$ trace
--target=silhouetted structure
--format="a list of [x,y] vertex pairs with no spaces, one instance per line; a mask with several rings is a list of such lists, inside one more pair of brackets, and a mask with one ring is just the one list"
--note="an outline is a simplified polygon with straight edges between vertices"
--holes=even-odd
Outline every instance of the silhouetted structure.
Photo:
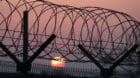
[[[42,0],[31,1],[19,0],[15,1],[8,0],[0,1],[0,5],[2,6],[4,5],[6,10],[0,10],[0,47],[1,47],[0,52],[0,56],[3,57],[10,56],[17,64],[17,68],[23,68],[21,69],[17,69],[21,72],[25,73],[30,70],[31,62],[37,57],[40,59],[44,59],[49,60],[53,59],[54,55],[58,55],[64,57],[67,62],[79,62],[83,63],[88,62],[92,62],[93,60],[99,68],[104,69],[102,66],[111,66],[116,65],[112,68],[113,70],[117,66],[126,65],[130,65],[139,67],[139,54],[137,55],[139,48],[135,45],[139,45],[140,41],[140,23],[134,18],[125,13],[103,8],[97,7],[86,7],[78,8],[70,6],[60,5],[54,4],[50,2]],[[78,47],[79,43],[85,50],[91,54],[92,60],[88,59],[87,56],[81,53],[82,48]],[[17,57],[20,57],[23,56],[23,62],[20,62]],[[117,60],[120,62],[116,64],[113,62]],[[135,49],[131,50],[134,45]],[[121,58],[121,63],[118,59]],[[98,63],[96,62],[94,61],[98,61]]]

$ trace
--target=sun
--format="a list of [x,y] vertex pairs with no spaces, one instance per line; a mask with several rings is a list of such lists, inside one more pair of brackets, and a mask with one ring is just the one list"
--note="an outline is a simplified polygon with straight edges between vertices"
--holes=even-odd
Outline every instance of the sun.
[[65,62],[64,58],[60,57],[61,56],[57,56],[55,57],[53,58],[55,59],[51,60],[51,65],[52,67],[63,68],[65,66]]

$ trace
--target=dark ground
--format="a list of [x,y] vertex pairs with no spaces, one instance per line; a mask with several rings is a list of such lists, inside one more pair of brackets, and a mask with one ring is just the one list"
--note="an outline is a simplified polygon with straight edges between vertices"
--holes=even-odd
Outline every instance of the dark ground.
[[0,78],[90,78],[88,77],[77,77],[66,75],[54,75],[40,74],[30,74],[32,73],[28,74],[16,73],[8,73],[0,72]]

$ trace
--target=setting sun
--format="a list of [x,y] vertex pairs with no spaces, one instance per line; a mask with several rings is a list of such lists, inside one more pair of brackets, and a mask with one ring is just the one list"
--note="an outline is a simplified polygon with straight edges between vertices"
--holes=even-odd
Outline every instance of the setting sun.
[[51,60],[51,65],[52,67],[56,67],[63,68],[65,66],[65,62],[64,58],[58,56],[53,58],[55,59],[53,60]]

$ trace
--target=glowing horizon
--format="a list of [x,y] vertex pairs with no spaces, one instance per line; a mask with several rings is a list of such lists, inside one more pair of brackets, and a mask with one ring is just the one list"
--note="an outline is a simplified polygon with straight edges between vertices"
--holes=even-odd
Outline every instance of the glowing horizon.
[[65,63],[64,58],[57,56],[53,58],[55,59],[53,60],[51,60],[51,66],[55,68],[61,68],[65,67]]

